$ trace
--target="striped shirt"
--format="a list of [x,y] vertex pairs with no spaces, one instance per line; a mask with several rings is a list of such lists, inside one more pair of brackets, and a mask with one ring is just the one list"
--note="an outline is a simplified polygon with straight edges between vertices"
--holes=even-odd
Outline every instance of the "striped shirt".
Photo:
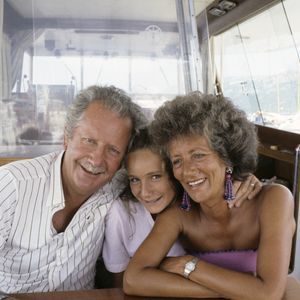
[[78,210],[64,232],[57,233],[53,226],[52,219],[54,213],[64,207],[64,197],[60,170],[63,152],[56,152],[29,160],[19,161],[0,167],[0,291],[8,293],[29,292],[37,292],[88,289],[93,288],[96,262],[101,250],[104,236],[104,219],[113,199],[117,198],[119,193],[123,187],[123,179],[120,172],[107,184],[91,196]]

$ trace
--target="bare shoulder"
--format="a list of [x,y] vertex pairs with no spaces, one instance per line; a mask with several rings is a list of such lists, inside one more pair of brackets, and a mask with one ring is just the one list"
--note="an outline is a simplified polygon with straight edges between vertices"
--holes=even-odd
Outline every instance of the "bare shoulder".
[[159,214],[155,222],[156,223],[169,223],[169,222],[173,224],[173,227],[176,223],[179,227],[182,227],[183,213],[183,211],[178,203],[179,202],[176,202],[174,203]]
[[281,202],[287,203],[286,205],[290,204],[290,205],[294,203],[293,195],[292,194],[290,190],[286,187],[280,184],[271,184],[269,185],[265,185],[262,189],[261,195],[262,197],[263,202],[270,202],[268,201],[277,202]]
[[261,192],[258,197],[259,197],[259,200],[262,212],[275,213],[276,211],[281,213],[293,214],[294,210],[294,201],[293,196],[290,190],[286,187],[282,185],[278,184],[270,184],[272,185],[267,185],[263,187]]

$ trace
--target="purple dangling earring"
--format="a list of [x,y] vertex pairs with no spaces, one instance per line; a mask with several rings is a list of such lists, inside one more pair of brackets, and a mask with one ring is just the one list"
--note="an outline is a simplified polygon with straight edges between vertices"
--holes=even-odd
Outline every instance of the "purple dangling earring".
[[189,196],[186,191],[184,191],[181,204],[180,206],[183,210],[188,211],[190,210],[191,205]]
[[224,198],[226,201],[230,201],[234,199],[235,198],[233,194],[233,190],[232,175],[233,171],[232,167],[226,167],[225,174],[225,189]]

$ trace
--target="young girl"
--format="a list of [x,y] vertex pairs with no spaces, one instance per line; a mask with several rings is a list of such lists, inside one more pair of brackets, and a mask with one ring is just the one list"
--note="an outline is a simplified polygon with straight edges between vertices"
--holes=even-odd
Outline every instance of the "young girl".
[[[177,200],[181,201],[182,195],[182,189],[180,184],[174,179],[170,163],[167,158],[163,156],[158,146],[155,145],[148,133],[148,129],[143,129],[135,139],[125,160],[125,166],[128,173],[129,185],[122,195],[121,200],[114,201],[106,219],[106,224],[105,237],[102,256],[107,270],[114,273],[114,286],[122,286],[123,274],[131,258],[152,229],[156,216]],[[246,198],[251,199],[261,189],[261,185],[257,179],[253,176],[249,176],[240,188],[240,182],[236,182],[236,188],[239,187],[239,192],[236,200],[238,204]],[[175,242],[166,256],[180,256],[185,254],[185,251],[179,242]]]

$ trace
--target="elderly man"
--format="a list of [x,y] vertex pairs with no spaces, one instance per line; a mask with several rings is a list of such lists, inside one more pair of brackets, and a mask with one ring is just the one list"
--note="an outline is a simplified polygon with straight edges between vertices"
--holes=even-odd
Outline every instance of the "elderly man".
[[93,288],[96,262],[101,250],[104,232],[104,218],[112,202],[118,195],[122,188],[122,175],[118,170],[131,139],[135,133],[146,121],[140,107],[134,103],[123,91],[113,87],[104,87],[92,86],[79,93],[67,114],[64,138],[64,151],[52,153],[29,160],[19,161],[0,167],[0,292],[5,293],[34,292],[45,291],[84,289]]

